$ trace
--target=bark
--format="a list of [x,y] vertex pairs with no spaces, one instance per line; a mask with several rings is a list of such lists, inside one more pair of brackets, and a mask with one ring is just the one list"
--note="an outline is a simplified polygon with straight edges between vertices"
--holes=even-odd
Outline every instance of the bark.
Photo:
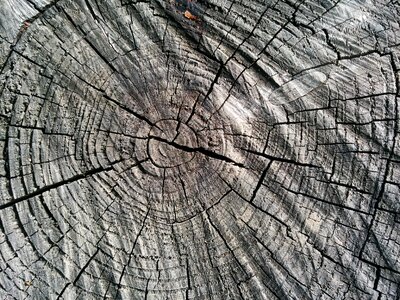
[[400,7],[398,1],[370,0],[305,1],[283,0],[167,0],[1,0],[0,10],[0,299],[398,299],[400,279],[399,129]]

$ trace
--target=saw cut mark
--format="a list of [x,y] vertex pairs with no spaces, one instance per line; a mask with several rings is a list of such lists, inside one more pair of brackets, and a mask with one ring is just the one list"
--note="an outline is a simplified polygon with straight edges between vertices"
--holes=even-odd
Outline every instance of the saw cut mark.
[[289,103],[297,100],[305,96],[311,92],[317,89],[324,84],[327,80],[327,76],[323,73],[319,71],[311,71],[301,75],[285,83],[277,89],[271,92],[267,99],[268,103],[275,105],[280,105]]

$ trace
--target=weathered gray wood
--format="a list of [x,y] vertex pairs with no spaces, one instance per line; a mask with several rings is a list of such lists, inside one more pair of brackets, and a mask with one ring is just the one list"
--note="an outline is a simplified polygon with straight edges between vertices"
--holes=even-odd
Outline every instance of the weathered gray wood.
[[113,0],[1,0],[0,9],[0,299],[398,299],[400,292],[399,112],[400,6],[398,1],[313,1],[149,0],[145,1]]

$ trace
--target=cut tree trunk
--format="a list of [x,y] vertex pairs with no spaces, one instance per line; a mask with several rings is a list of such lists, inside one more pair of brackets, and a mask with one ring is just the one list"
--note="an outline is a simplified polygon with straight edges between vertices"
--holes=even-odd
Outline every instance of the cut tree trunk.
[[166,0],[0,0],[0,299],[382,299],[398,299],[400,292],[400,141],[399,136],[400,5],[398,1],[370,0],[305,1],[301,0]]

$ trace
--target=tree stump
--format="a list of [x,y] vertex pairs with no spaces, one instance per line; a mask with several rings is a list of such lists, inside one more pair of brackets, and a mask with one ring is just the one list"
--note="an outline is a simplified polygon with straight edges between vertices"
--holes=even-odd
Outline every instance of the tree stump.
[[399,130],[400,6],[398,1],[344,0],[333,1],[255,0],[1,0],[0,8],[0,299],[398,299],[400,292],[400,204],[399,200],[400,152]]

